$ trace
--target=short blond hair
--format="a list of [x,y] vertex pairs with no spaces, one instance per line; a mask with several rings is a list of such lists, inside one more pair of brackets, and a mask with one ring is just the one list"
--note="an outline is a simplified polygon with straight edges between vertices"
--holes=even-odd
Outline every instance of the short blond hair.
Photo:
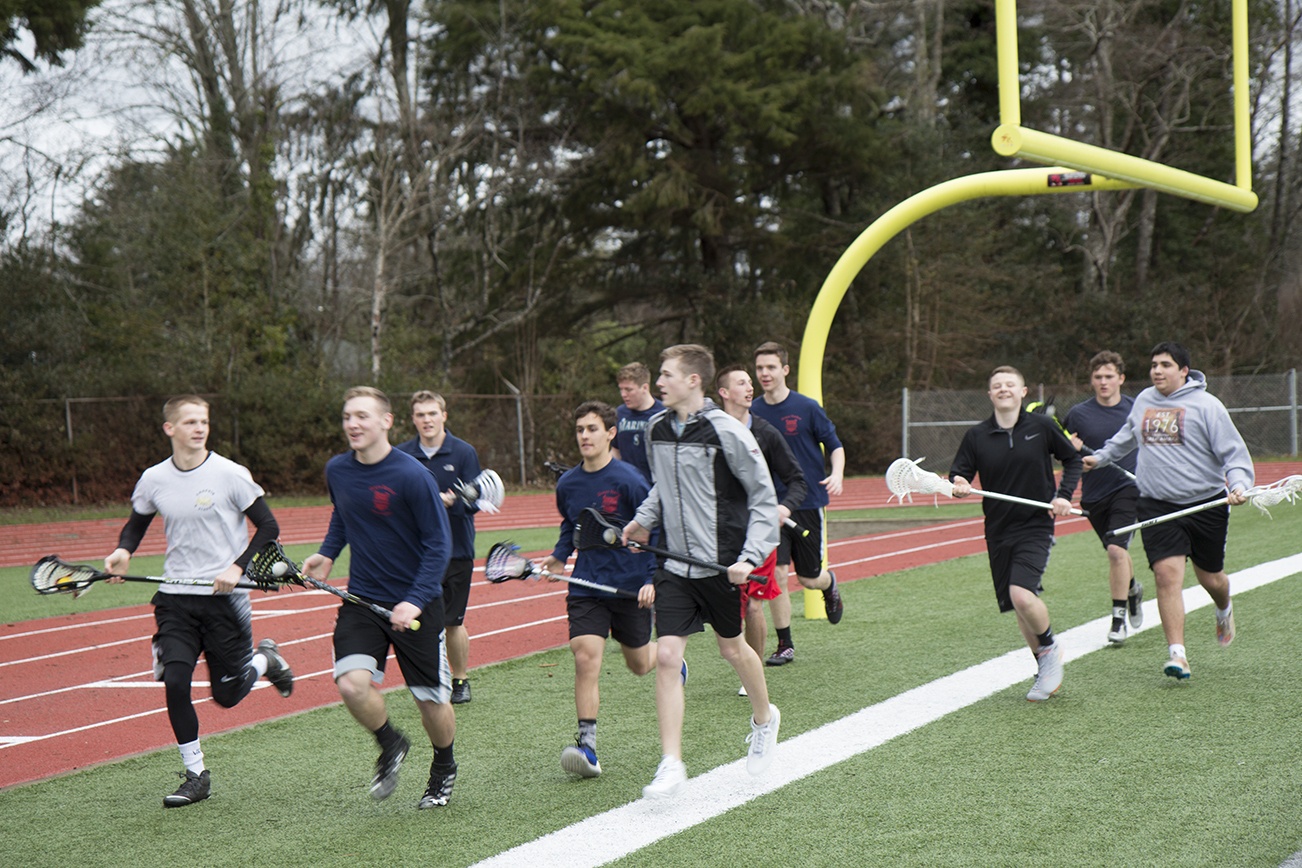
[[1024,375],[1019,370],[1012,366],[1008,365],[1004,365],[998,367],[993,370],[987,379],[987,385],[997,375],[1006,373],[1016,375],[1022,382],[1024,386],[1026,382]]
[[210,406],[208,401],[196,394],[184,394],[169,398],[165,403],[163,410],[164,422],[175,423],[180,414],[180,409],[183,405],[192,404],[200,406],[207,410]]
[[651,375],[647,366],[638,360],[620,367],[615,378],[617,383],[631,382],[636,385],[649,385],[651,381]]
[[418,403],[428,403],[432,402],[437,403],[442,411],[446,412],[447,406],[444,397],[439,393],[428,390],[421,390],[412,394],[410,401],[410,405],[413,409]]
[[713,381],[715,368],[714,358],[710,350],[702,345],[694,344],[681,344],[666,348],[660,355],[661,362],[673,359],[677,360],[684,372],[689,375],[696,374],[700,377],[702,389],[708,388],[707,384]]
[[375,400],[383,413],[392,413],[391,402],[385,393],[377,388],[369,386],[356,386],[348,389],[344,394],[343,400],[344,404],[355,398],[362,397],[369,397]]

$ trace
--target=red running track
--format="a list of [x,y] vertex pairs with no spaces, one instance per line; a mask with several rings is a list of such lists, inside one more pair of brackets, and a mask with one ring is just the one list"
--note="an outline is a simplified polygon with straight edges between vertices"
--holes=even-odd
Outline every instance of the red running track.
[[[153,628],[151,606],[137,606],[0,626],[0,789],[170,746],[174,742],[163,706],[162,686],[151,679],[149,641]],[[274,636],[296,672],[295,693],[286,700],[263,682],[235,709],[223,709],[212,703],[205,685],[196,687],[194,694],[203,734],[221,732],[339,702],[331,674],[330,639],[337,599],[320,591],[299,590],[253,596],[254,637]],[[472,665],[480,666],[566,644],[565,585],[531,581],[491,584],[480,578],[472,584],[469,617]],[[940,525],[835,542],[830,545],[830,560],[843,582],[982,551],[981,519],[968,519]],[[1062,523],[1063,533],[1085,528],[1081,519]],[[402,683],[395,666],[391,666],[386,686]],[[201,664],[195,679],[207,677]]]

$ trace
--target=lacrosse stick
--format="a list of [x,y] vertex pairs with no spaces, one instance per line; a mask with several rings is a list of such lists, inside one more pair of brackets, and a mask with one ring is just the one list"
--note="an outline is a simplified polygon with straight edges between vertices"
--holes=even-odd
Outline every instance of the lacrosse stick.
[[[1302,475],[1290,475],[1268,485],[1255,486],[1244,493],[1248,501],[1263,513],[1270,517],[1268,507],[1275,506],[1284,501],[1294,504],[1302,493]],[[1120,535],[1149,527],[1195,513],[1228,504],[1228,496],[1217,499],[1110,531],[1109,535]]]
[[465,482],[458,480],[454,485],[455,494],[467,507],[491,514],[499,512],[504,500],[504,487],[500,476],[492,469],[485,469],[471,481]]
[[[920,468],[917,462],[906,458],[895,459],[888,469],[885,476],[887,485],[893,496],[902,500],[913,494],[942,494],[953,498],[953,483],[931,472]],[[996,492],[990,492],[972,488],[970,493],[988,498],[1042,508],[1047,510],[1052,509],[1051,504]],[[1088,515],[1085,511],[1073,507],[1070,512],[1075,515]]]
[[572,467],[552,461],[546,461],[542,466],[553,475],[555,481],[559,481],[560,477]]
[[[1054,404],[1054,398],[1050,397],[1046,402],[1033,402],[1027,405],[1027,412],[1040,415],[1044,415],[1051,419],[1068,439],[1070,441],[1073,436],[1056,416],[1056,410]],[[1133,482],[1137,481],[1136,475],[1117,464],[1110,464],[1104,466],[1111,467],[1124,475]],[[1084,455],[1094,455],[1094,450],[1082,443],[1079,451]]]
[[[573,538],[575,548],[580,551],[598,548],[619,548],[625,546],[620,540],[623,528],[613,523],[595,508],[590,507],[581,511],[580,520],[576,525]],[[686,555],[677,553],[650,544],[629,541],[626,546],[674,560],[723,573],[729,571],[727,566]],[[767,581],[767,576],[759,575],[758,579]]]
[[[362,606],[387,619],[392,619],[393,611],[363,599],[305,574],[287,555],[279,541],[272,540],[255,554],[246,569],[246,575],[255,582],[288,583],[312,587],[334,595],[347,602]],[[419,630],[420,620],[412,619],[409,629],[413,631]]]
[[[126,581],[165,585],[214,587],[213,580],[128,575],[106,572],[84,564],[73,564],[63,561],[56,555],[47,555],[39,560],[31,570],[30,580],[33,587],[39,594],[72,593],[76,598],[87,592],[95,582],[116,578]],[[236,583],[235,588],[263,590],[273,592],[279,589],[278,583],[267,584],[241,581]]]
[[521,548],[508,541],[496,543],[489,550],[485,564],[485,574],[488,581],[495,584],[514,579],[546,577],[632,599],[637,599],[637,594],[630,591],[572,576],[554,573],[543,569],[519,553]]

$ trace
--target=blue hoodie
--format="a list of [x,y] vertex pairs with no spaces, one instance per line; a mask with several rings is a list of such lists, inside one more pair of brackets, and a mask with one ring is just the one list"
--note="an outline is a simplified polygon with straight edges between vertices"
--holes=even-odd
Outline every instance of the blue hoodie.
[[1164,396],[1154,387],[1147,388],[1137,397],[1129,415],[1120,430],[1095,452],[1102,467],[1139,448],[1136,473],[1141,494],[1147,497],[1183,505],[1207,500],[1236,489],[1247,491],[1254,483],[1254,467],[1248,450],[1223,403],[1206,391],[1206,377],[1201,371],[1191,369],[1186,383],[1169,396]]

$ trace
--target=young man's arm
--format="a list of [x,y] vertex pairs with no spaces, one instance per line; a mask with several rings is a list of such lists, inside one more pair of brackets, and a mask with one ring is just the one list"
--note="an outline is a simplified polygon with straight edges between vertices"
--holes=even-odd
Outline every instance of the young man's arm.
[[1249,452],[1240,432],[1234,424],[1228,411],[1218,400],[1217,405],[1208,415],[1208,431],[1209,443],[1212,450],[1224,471],[1228,490],[1232,493],[1241,493],[1251,488],[1255,480],[1255,469]]
[[[723,424],[716,424],[723,454],[730,470],[747,492],[748,520],[745,543],[738,558],[738,563],[744,560],[754,567],[762,565],[769,553],[777,547],[780,536],[780,522],[777,506],[776,493],[768,466],[752,434],[729,416],[719,413],[721,417],[734,424],[736,428]],[[749,572],[742,574],[742,582],[748,577]]]
[[[140,513],[134,509],[120,532],[117,548],[104,559],[105,572],[119,574],[126,573],[129,568],[130,557],[138,547],[154,518],[156,513]],[[109,580],[115,582],[121,580]]]

